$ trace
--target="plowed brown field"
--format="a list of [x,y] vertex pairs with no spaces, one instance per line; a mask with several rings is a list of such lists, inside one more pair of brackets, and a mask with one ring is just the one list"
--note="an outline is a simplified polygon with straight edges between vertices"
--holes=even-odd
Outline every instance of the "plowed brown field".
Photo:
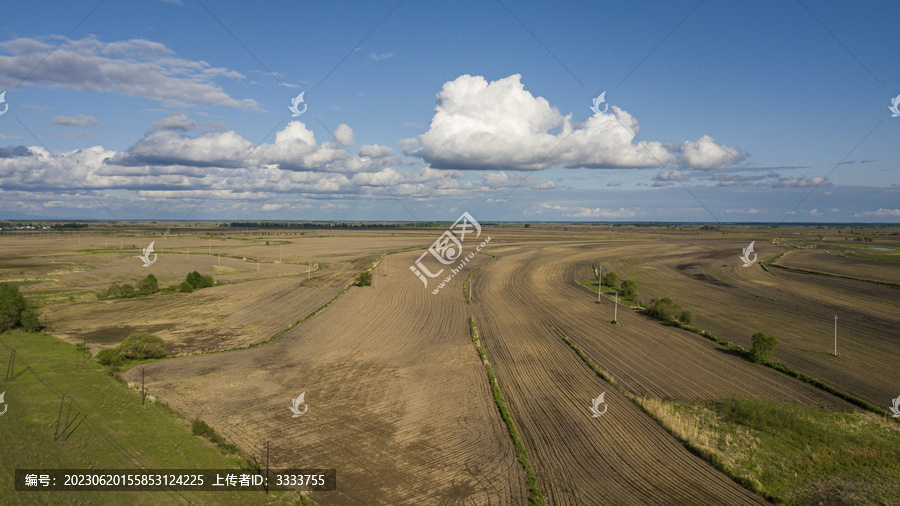
[[[527,286],[532,275],[545,276],[547,272],[533,271],[532,261],[541,261],[551,270],[561,267],[548,259],[545,248],[492,249],[498,259],[476,276],[473,307],[486,351],[530,455],[545,499],[550,504],[746,504],[762,501],[691,453],[625,397],[599,378],[542,320],[549,310],[571,303]],[[605,391],[609,411],[600,417],[592,417],[589,410],[591,399]]]
[[[150,391],[189,416],[198,416],[246,450],[258,456],[268,440],[273,467],[337,468],[338,491],[311,494],[319,504],[520,504],[526,501],[524,476],[493,400],[484,370],[469,337],[462,283],[469,271],[491,258],[480,254],[439,295],[431,295],[413,275],[398,268],[379,278],[376,287],[352,288],[326,310],[266,346],[222,354],[187,357],[144,365]],[[290,401],[305,390],[309,411],[300,418],[291,418]],[[419,253],[391,255],[391,265],[411,265]],[[132,369],[127,377],[139,381],[140,369]]]
[[771,369],[748,362],[725,348],[705,338],[661,323],[622,306],[618,312],[619,325],[609,324],[613,317],[613,302],[604,298],[601,305],[594,304],[597,296],[572,280],[593,277],[592,263],[597,253],[570,246],[543,246],[510,253],[508,262],[518,262],[512,284],[519,285],[523,300],[540,301],[532,304],[531,313],[542,317],[551,322],[631,393],[646,397],[697,400],[721,400],[729,396],[760,397],[795,402],[832,410],[851,410],[853,406],[828,393]]

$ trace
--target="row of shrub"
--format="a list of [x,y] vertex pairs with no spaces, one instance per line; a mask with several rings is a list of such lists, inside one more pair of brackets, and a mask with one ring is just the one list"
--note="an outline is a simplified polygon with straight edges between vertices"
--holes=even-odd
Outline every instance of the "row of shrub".
[[149,295],[156,293],[190,293],[196,290],[215,285],[215,281],[211,275],[201,275],[198,271],[193,271],[187,275],[185,281],[179,284],[160,289],[157,278],[152,274],[150,274],[138,282],[136,287],[130,284],[111,284],[109,288],[100,291],[97,295],[99,299],[117,299],[139,297]]
[[31,333],[40,329],[37,311],[24,297],[19,290],[18,285],[8,282],[4,282],[0,284],[0,332],[17,327],[20,327]]

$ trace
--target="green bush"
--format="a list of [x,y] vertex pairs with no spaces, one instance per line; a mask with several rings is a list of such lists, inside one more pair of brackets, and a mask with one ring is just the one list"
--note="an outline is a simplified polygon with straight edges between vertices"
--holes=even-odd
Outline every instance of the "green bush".
[[187,281],[183,281],[178,287],[178,291],[184,293],[191,293],[194,289],[193,285],[189,282]]
[[117,348],[123,357],[130,360],[141,360],[149,358],[162,358],[166,356],[166,352],[165,341],[159,337],[149,333],[136,333],[127,337]]
[[678,319],[682,323],[686,325],[691,325],[692,323],[692,313],[689,311],[682,311],[679,316]]
[[668,320],[674,320],[679,316],[682,311],[681,306],[668,297],[662,298],[653,298],[649,306],[646,311],[648,315],[659,319]]
[[752,346],[750,354],[752,360],[759,363],[764,363],[769,361],[771,355],[778,343],[777,338],[761,332],[757,332],[752,337],[751,342]]
[[141,360],[151,358],[162,358],[166,356],[165,340],[149,333],[137,333],[129,336],[115,348],[108,348],[100,351],[96,356],[99,363],[111,366],[119,366],[123,365],[130,360]]
[[211,275],[203,276],[196,271],[193,271],[186,276],[186,282],[190,284],[193,289],[201,289],[206,287],[210,287],[214,285],[214,281]]
[[104,365],[113,366],[119,366],[125,364],[125,359],[119,352],[117,348],[106,348],[97,353],[96,357],[98,362]]
[[371,286],[373,277],[371,271],[364,271],[357,277],[355,282],[357,285],[362,287],[367,286]]
[[632,299],[637,296],[637,285],[635,281],[630,279],[627,279],[621,282],[620,291],[623,296],[627,298]]
[[613,288],[616,288],[618,281],[618,276],[613,272],[609,272],[602,275],[601,285]]
[[213,429],[207,424],[203,421],[197,418],[192,421],[192,434],[195,436],[204,436],[209,437],[209,435],[214,433]]

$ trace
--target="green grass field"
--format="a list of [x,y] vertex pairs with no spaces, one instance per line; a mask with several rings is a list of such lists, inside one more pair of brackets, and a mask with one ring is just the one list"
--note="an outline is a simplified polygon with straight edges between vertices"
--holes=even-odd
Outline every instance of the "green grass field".
[[[0,362],[5,379],[13,348],[17,355],[13,380],[0,380],[0,393],[5,392],[6,413],[0,417],[0,488],[3,492],[1,504],[174,504],[297,504],[301,499],[297,493],[212,492],[13,492],[15,468],[98,469],[240,469],[247,461],[236,455],[227,455],[207,440],[192,435],[190,422],[166,406],[149,400],[142,406],[140,393],[110,376],[107,369],[90,359],[82,363],[82,354],[74,346],[44,334],[13,331],[0,334]],[[63,393],[73,399],[68,440],[54,438]],[[62,413],[60,425],[65,425],[68,408],[68,399]]]
[[707,457],[715,460],[730,475],[778,503],[795,504],[895,504],[900,496],[900,425],[871,413],[834,413],[766,399],[731,398],[723,402],[707,403],[674,402],[651,399],[636,399],[666,427]]

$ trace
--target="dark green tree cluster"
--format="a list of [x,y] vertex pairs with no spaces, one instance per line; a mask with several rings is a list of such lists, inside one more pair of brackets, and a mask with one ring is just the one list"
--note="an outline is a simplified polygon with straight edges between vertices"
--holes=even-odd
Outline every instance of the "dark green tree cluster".
[[115,366],[120,366],[131,360],[137,360],[163,358],[166,356],[165,340],[155,335],[148,333],[137,333],[129,336],[121,343],[117,347],[104,349],[97,354],[97,359],[101,364]]
[[0,284],[0,332],[8,330],[17,327],[21,327],[27,331],[34,332],[40,329],[37,312],[19,291],[18,286],[13,283],[5,282]]
[[102,290],[97,296],[102,299],[111,299],[130,298],[149,295],[159,292],[159,288],[158,281],[153,274],[150,274],[139,281],[136,288],[130,284],[126,283],[120,285],[113,283],[106,290]]
[[662,298],[653,298],[650,305],[647,308],[647,314],[656,318],[669,321],[677,321],[687,325],[692,324],[692,315],[690,311],[684,311],[681,306],[668,297]]
[[215,282],[211,275],[204,276],[195,270],[187,275],[186,280],[177,286],[180,292],[187,293],[204,288],[214,286]]

